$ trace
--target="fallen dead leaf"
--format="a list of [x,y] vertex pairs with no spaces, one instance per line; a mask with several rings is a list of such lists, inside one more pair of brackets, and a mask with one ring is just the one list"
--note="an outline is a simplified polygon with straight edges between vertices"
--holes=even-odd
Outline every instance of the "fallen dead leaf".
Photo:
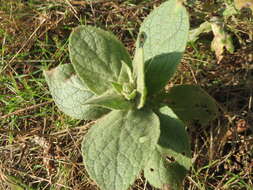
[[215,53],[215,54],[219,64],[220,63],[223,57],[224,48],[231,53],[235,52],[234,51],[234,48],[232,38],[225,30],[224,23],[223,23],[215,18],[213,18],[213,20],[211,23],[212,30],[214,35],[214,38],[211,44],[211,48]]

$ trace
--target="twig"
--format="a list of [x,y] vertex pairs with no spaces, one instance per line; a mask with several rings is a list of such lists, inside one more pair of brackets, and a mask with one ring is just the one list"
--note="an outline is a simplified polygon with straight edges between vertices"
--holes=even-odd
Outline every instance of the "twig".
[[76,130],[80,131],[81,130],[88,130],[86,129],[90,128],[90,126],[96,123],[96,121],[92,121],[82,126],[77,127],[69,129],[68,129],[69,128],[59,131],[58,131],[49,135],[54,136],[55,136],[66,133],[69,133],[69,130],[71,131]]
[[21,113],[26,111],[35,109],[42,106],[52,103],[54,101],[49,101],[45,102],[35,105],[29,107],[23,108],[19,110],[17,110],[11,113],[1,116],[0,115],[0,119],[5,119],[13,115],[17,115]]
[[102,3],[111,2],[111,0],[103,0],[89,1],[78,1],[74,0],[69,2],[74,5],[82,5],[95,4]]
[[[30,174],[26,172],[21,171],[14,168],[9,168],[9,169],[22,175],[31,177],[32,178],[37,180],[46,182],[51,185],[52,184],[51,180],[46,179],[41,177],[36,176],[32,174]],[[62,187],[68,189],[72,189],[72,188],[56,182],[56,183],[53,184],[56,185],[60,187]]]
[[201,189],[201,188],[198,183],[193,180],[189,175],[188,177],[186,178],[196,186],[196,187]]
[[189,69],[191,73],[195,83],[198,84],[198,83],[193,70],[190,64],[188,62],[187,64]]
[[[105,3],[118,3],[117,1],[107,0],[103,0],[87,1],[80,1],[72,0],[74,1],[70,1],[70,5],[71,4],[75,6],[78,6],[91,5]],[[151,5],[155,5],[153,4],[160,2],[160,0],[155,0],[155,1],[143,3],[141,5],[137,5],[132,7],[125,8],[124,10],[128,10],[137,9]],[[118,10],[117,12],[119,12]]]
[[[15,60],[14,58],[13,62],[20,63],[25,63],[23,62],[27,63],[31,63],[46,62],[55,62],[55,60],[41,60],[43,59],[39,60]],[[11,61],[9,60],[6,60],[2,61],[2,63],[8,63]]]

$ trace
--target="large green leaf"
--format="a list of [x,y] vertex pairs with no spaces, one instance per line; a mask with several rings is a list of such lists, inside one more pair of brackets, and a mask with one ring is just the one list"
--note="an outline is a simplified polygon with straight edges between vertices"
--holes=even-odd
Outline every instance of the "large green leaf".
[[84,163],[91,178],[95,180],[102,190],[126,190],[133,182],[150,157],[154,150],[160,136],[159,121],[158,117],[150,110],[142,109],[142,110],[120,111],[113,111],[111,112],[100,120],[93,126],[85,137],[82,144],[82,150],[84,159]]
[[189,140],[183,123],[177,117],[170,108],[166,106],[161,109],[159,114],[161,135],[157,146],[151,157],[144,170],[144,174],[148,181],[154,186],[158,188],[162,188],[167,185],[168,186],[175,190],[179,190],[183,180],[191,166],[190,149]]
[[146,76],[146,83],[149,95],[157,91],[164,87],[176,70],[176,68],[179,63],[187,42],[189,26],[189,21],[187,13],[185,9],[179,1],[175,0],[167,1],[151,12],[141,25],[139,36],[136,44],[138,45],[140,40],[144,40],[142,38],[143,34],[145,35],[144,42],[144,56]]
[[[76,72],[79,76],[88,87],[92,91],[96,94],[99,95],[110,89],[111,89],[111,82],[118,82],[119,78],[122,82],[122,77],[119,77],[122,67],[122,60],[131,68],[131,62],[129,54],[120,41],[117,40],[113,35],[108,32],[94,27],[88,26],[80,26],[75,28],[70,37],[69,46],[70,58]],[[127,82],[130,80],[126,77],[125,82]],[[127,77],[128,75],[122,75]]]
[[92,98],[84,103],[86,104],[95,105],[103,107],[110,109],[123,110],[128,110],[132,108],[133,108],[134,105],[133,102],[126,100],[122,95],[108,93]]
[[53,98],[58,108],[66,114],[74,118],[79,119],[84,119],[89,120],[96,119],[109,111],[109,110],[91,105],[84,105],[84,102],[95,96],[84,84],[78,77],[75,72],[71,64],[64,64],[66,65],[61,65],[53,69],[48,71],[44,71],[44,74]]
[[211,97],[203,90],[198,86],[192,85],[179,85],[171,88],[167,94],[165,94],[164,98],[167,105],[177,114],[180,119],[186,122],[194,123],[198,123],[204,125],[208,123],[210,121],[217,117],[218,113],[218,108],[216,103],[214,99]]

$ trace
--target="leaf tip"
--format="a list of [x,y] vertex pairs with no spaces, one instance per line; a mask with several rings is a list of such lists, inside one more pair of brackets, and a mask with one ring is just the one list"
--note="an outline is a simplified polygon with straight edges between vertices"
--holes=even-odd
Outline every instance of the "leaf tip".
[[183,5],[185,2],[185,0],[177,0],[176,3],[177,6],[183,6]]
[[54,69],[47,70],[43,70],[43,73],[45,77],[50,78],[53,76],[56,70],[56,68],[52,68]]

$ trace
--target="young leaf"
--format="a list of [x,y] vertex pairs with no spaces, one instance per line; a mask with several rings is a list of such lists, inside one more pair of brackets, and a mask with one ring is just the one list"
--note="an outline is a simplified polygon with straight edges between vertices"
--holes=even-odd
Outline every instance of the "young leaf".
[[100,106],[106,108],[110,109],[123,110],[128,110],[132,108],[133,107],[133,103],[127,100],[122,96],[117,94],[110,94],[106,93],[106,94],[92,98],[85,102],[85,104]]
[[[127,51],[121,42],[116,39],[113,35],[105,31],[94,27],[88,26],[79,26],[71,33],[69,45],[70,58],[76,72],[80,78],[88,87],[91,91],[98,95],[100,95],[107,91],[111,89],[111,82],[118,82],[119,77],[122,66],[122,60],[131,68],[131,62],[130,57]],[[125,82],[129,82],[129,78],[124,78]]]
[[122,84],[122,83],[126,82],[126,79],[128,79],[128,81],[132,83],[134,82],[133,77],[132,71],[130,67],[123,61],[121,61],[122,65],[122,67],[119,75],[118,82]]
[[[151,12],[141,25],[140,32],[144,34],[145,36],[143,48],[144,48],[145,75],[146,79],[145,78],[148,93],[151,94],[158,91],[165,86],[167,82],[172,76],[176,70],[176,68],[179,63],[187,42],[189,26],[189,21],[187,13],[185,9],[182,5],[178,0],[171,0],[163,3],[157,8]],[[140,35],[136,43],[137,48],[139,43],[142,40]]]
[[168,185],[172,189],[181,189],[178,187],[182,186],[182,182],[191,166],[190,149],[189,141],[184,125],[177,117],[170,108],[166,106],[161,109],[159,114],[161,135],[157,146],[151,157],[144,170],[144,174],[147,179],[153,186],[157,188],[161,188]]
[[197,122],[200,124],[204,125],[215,118],[218,114],[218,108],[216,103],[212,97],[211,97],[203,90],[200,87],[192,85],[179,85],[171,88],[168,93],[164,95],[164,100],[165,98],[166,103],[176,114],[182,120],[186,122]]
[[133,100],[136,96],[137,93],[135,88],[135,84],[131,83],[124,83],[122,87],[122,95],[128,100]]
[[233,3],[226,3],[226,5],[224,6],[226,6],[224,11],[222,13],[224,19],[227,20],[228,18],[229,17],[233,15],[235,15],[239,13],[239,11],[237,11]]
[[123,85],[119,83],[113,82],[111,84],[113,88],[113,89],[116,93],[121,94],[123,89]]
[[145,103],[147,94],[147,91],[145,83],[145,76],[144,57],[144,52],[143,48],[145,36],[144,34],[139,34],[144,36],[141,37],[143,38],[141,42],[140,40],[138,44],[135,56],[134,63],[133,67],[137,85],[137,108],[139,109],[143,107]]
[[44,74],[53,98],[58,108],[66,114],[74,118],[79,119],[83,119],[88,120],[97,119],[110,110],[103,108],[91,105],[84,105],[84,102],[93,97],[94,97],[94,94],[88,90],[81,80],[77,76],[73,68],[70,64],[64,64],[66,65],[61,65],[53,69],[48,71],[44,71]]
[[82,150],[84,159],[84,163],[91,178],[95,180],[102,190],[127,190],[129,186],[133,183],[135,179],[148,160],[151,154],[154,150],[160,135],[159,124],[159,118],[150,110],[141,109],[143,110],[118,111],[114,110],[97,122],[89,131],[85,137],[82,144]]

